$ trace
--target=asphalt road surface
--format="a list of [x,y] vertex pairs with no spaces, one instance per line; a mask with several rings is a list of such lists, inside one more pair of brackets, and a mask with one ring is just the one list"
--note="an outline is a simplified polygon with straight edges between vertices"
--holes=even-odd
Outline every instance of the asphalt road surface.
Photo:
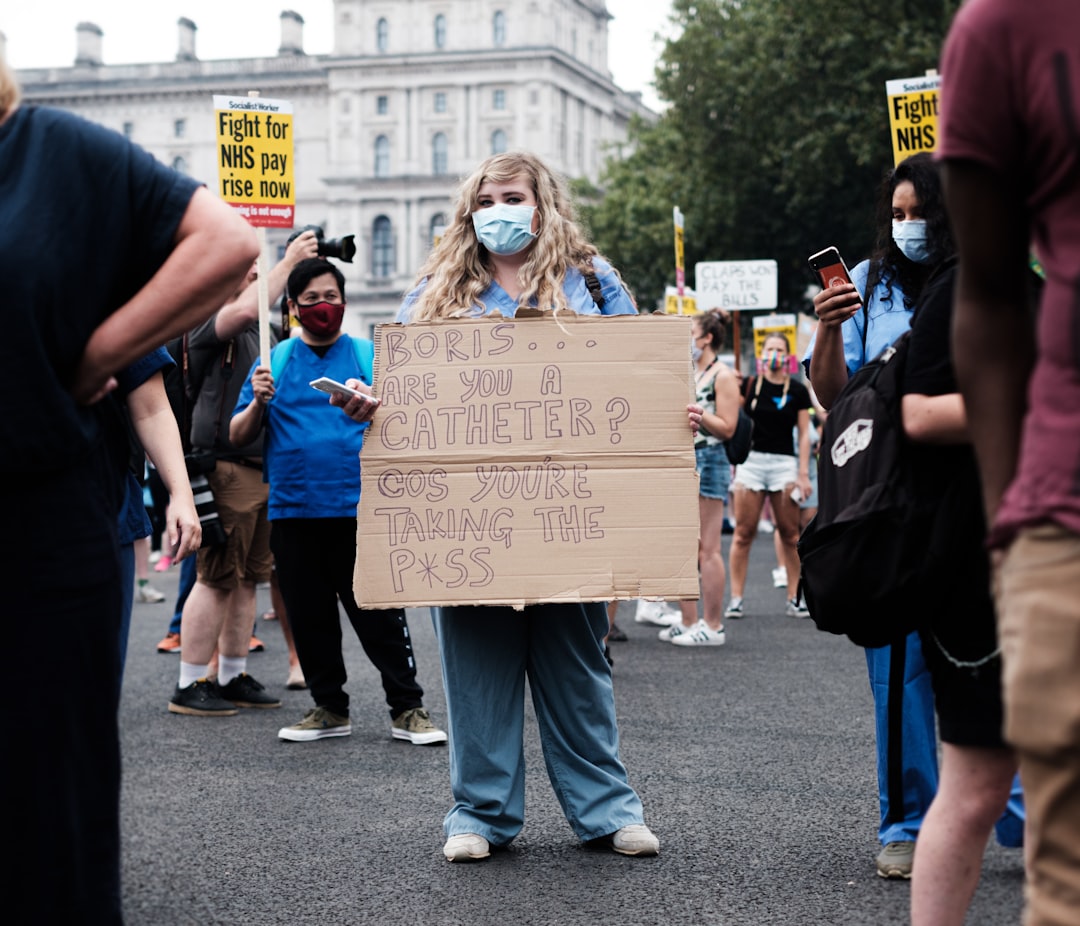
[[[564,820],[545,773],[530,706],[526,731],[528,770],[525,827],[510,848],[477,865],[448,864],[441,855],[443,817],[451,803],[445,747],[418,747],[393,739],[379,680],[345,622],[353,734],[306,744],[279,741],[276,730],[299,720],[312,705],[307,691],[285,691],[287,660],[277,622],[257,622],[267,652],[251,655],[248,670],[285,701],[278,710],[244,710],[232,718],[206,719],[169,714],[165,708],[177,681],[178,657],[156,654],[175,600],[178,568],[150,579],[169,597],[165,604],[136,604],[120,718],[125,762],[122,806],[124,903],[127,926],[186,924],[378,924],[382,926],[518,924],[656,926],[799,924],[903,924],[909,917],[909,883],[881,880],[875,873],[877,807],[871,701],[862,650],[783,614],[784,597],[768,576],[773,559],[771,538],[762,535],[753,547],[745,619],[728,622],[727,646],[688,650],[656,640],[657,627],[633,622],[634,602],[623,603],[617,621],[630,640],[611,644],[623,759],[662,847],[658,858],[633,859],[581,846]],[[968,923],[984,926],[1019,923],[1022,902],[1022,854],[991,843]],[[444,696],[431,622],[426,609],[408,612],[425,700],[437,723],[445,722]],[[259,591],[259,613],[270,606],[267,590]]]

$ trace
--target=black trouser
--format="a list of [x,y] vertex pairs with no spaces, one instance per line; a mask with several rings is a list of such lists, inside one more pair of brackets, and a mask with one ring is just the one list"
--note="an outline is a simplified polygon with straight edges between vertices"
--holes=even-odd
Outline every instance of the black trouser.
[[315,703],[339,715],[348,716],[349,696],[344,690],[347,674],[342,651],[342,634],[338,603],[339,599],[370,661],[380,671],[391,717],[422,704],[423,691],[416,680],[415,662],[405,615],[403,609],[361,610],[356,603],[352,590],[357,528],[355,518],[289,519],[272,520],[270,543],[279,584],[304,676]]
[[0,870],[0,888],[5,920],[12,923],[120,924],[121,920],[119,801],[120,797],[120,750],[117,718],[121,589],[117,534],[118,490],[124,480],[102,447],[66,470],[40,475],[6,476],[0,490],[5,529],[0,540],[0,617],[4,625],[6,697],[0,711],[5,753],[0,763],[0,792],[5,796],[4,837],[10,850]]

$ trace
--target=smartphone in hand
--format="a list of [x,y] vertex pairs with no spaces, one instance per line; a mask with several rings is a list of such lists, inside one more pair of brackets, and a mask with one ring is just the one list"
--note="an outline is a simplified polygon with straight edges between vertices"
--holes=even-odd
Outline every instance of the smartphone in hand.
[[808,262],[810,267],[818,277],[824,289],[828,289],[834,286],[851,283],[852,281],[848,270],[836,247],[829,247],[810,256]]
[[368,394],[327,377],[322,377],[310,382],[309,385],[315,389],[330,394],[337,392],[350,396],[354,396],[376,405],[380,404],[381,400]]

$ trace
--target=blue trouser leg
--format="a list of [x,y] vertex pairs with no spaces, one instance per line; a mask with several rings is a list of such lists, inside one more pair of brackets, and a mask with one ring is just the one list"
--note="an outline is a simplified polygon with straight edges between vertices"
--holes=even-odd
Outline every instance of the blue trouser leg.
[[1000,845],[1011,848],[1018,848],[1023,846],[1024,827],[1026,816],[1022,789],[1019,774],[1014,776],[1009,799],[1005,811],[995,825],[996,838]]
[[448,712],[451,784],[455,802],[444,823],[445,834],[477,833],[496,845],[505,845],[521,831],[524,811],[524,682],[528,675],[549,777],[570,824],[580,839],[596,838],[643,819],[640,800],[627,783],[626,772],[618,757],[618,740],[609,667],[603,657],[602,638],[608,627],[603,603],[592,605],[536,605],[519,612],[506,608],[433,608],[433,618],[440,645]]
[[121,589],[122,593],[121,606],[121,618],[119,644],[119,666],[118,687],[122,685],[123,676],[126,663],[126,655],[129,639],[134,597],[135,569],[135,556],[133,544],[129,543],[120,547]]
[[918,633],[911,633],[903,644],[892,647],[866,649],[869,678],[875,706],[880,817],[879,838],[882,844],[899,841],[913,841],[917,836],[923,820],[937,789],[938,775],[934,704],[930,676],[925,664]]
[[626,825],[643,822],[643,809],[638,795],[628,786],[626,770],[619,758],[619,744],[610,666],[604,657],[603,639],[609,627],[605,603],[591,603],[583,605],[545,605],[530,617],[528,677],[548,774],[563,810],[576,835],[583,841],[605,836]]
[[174,614],[170,622],[168,632],[179,634],[181,629],[181,621],[184,605],[195,583],[197,575],[197,558],[196,554],[191,554],[181,561],[177,599]]

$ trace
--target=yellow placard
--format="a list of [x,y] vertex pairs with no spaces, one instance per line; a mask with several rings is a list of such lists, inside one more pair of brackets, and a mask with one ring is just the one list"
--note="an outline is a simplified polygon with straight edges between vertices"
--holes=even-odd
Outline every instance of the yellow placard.
[[292,228],[295,220],[294,145],[292,105],[288,102],[257,97],[231,97],[214,95],[214,99],[219,175],[219,195],[254,226]]
[[682,315],[692,315],[697,314],[697,306],[695,297],[685,295],[681,298],[676,294],[667,294],[665,298],[665,314]]
[[886,81],[886,89],[891,137],[895,164],[918,152],[932,152],[936,149],[940,77],[935,75],[915,78]]
[[774,314],[755,317],[753,321],[754,351],[755,357],[761,359],[764,341],[769,335],[780,334],[786,337],[791,353],[796,351],[797,324],[795,314]]

